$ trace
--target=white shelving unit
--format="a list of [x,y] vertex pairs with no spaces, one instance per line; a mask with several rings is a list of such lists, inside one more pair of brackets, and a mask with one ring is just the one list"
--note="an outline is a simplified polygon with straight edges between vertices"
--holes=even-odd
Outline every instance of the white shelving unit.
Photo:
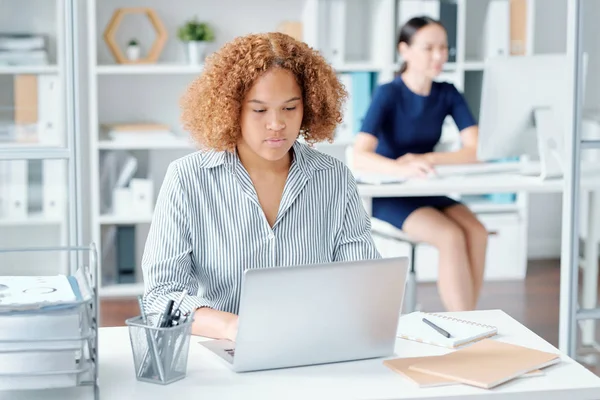
[[[100,200],[103,195],[99,182],[101,152],[117,150],[131,151],[141,158],[148,176],[153,177],[155,197],[161,185],[165,170],[170,161],[194,150],[193,146],[186,138],[167,143],[124,144],[102,139],[99,134],[100,123],[129,122],[136,119],[168,124],[182,139],[186,137],[179,124],[178,98],[190,81],[203,72],[203,65],[186,65],[182,47],[175,35],[177,27],[191,16],[197,14],[215,27],[217,38],[209,52],[237,36],[252,32],[276,30],[280,22],[288,20],[302,20],[304,40],[327,58],[338,73],[374,72],[378,83],[384,83],[393,79],[400,65],[396,53],[399,2],[406,0],[307,0],[291,2],[276,0],[259,0],[251,2],[224,0],[215,5],[207,1],[181,0],[176,6],[156,0],[145,1],[143,5],[154,9],[167,27],[169,40],[157,64],[116,65],[102,39],[102,33],[113,11],[123,5],[117,0],[90,0],[87,8],[89,83],[89,145],[92,240],[104,248],[103,235],[111,226],[133,225],[147,228],[153,215],[133,215],[125,217],[100,213]],[[484,60],[480,50],[484,27],[483,22],[490,0],[457,0],[456,60],[445,65],[442,80],[451,80],[465,95],[477,117]],[[496,218],[500,215],[515,216],[512,233],[516,232],[514,254],[521,254],[524,261],[527,242],[527,199],[519,194],[515,203],[503,204],[479,201],[471,206],[478,213]],[[100,295],[106,297],[132,296],[142,293],[143,286],[138,275],[138,283],[122,284],[106,281],[101,286]],[[316,145],[319,150],[344,159],[344,149],[352,142],[343,140],[332,144],[327,143]],[[141,258],[144,240],[143,234],[136,245],[137,259]],[[104,271],[111,271],[116,266],[106,262],[101,265]],[[532,25],[528,31],[528,42],[533,43]],[[327,17],[334,11],[344,16],[339,18]],[[124,44],[130,37],[121,36],[118,40]],[[534,8],[534,0],[528,0],[528,7]],[[235,8],[237,13],[223,12]],[[135,24],[127,32],[135,32]],[[455,140],[450,131],[449,140]]]
[[[0,66],[0,111],[1,123],[16,123],[11,115],[14,102],[13,81],[17,76],[36,76],[37,90],[32,101],[36,101],[37,127],[38,142],[0,143],[0,164],[6,165],[9,170],[19,163],[17,169],[26,172],[24,183],[12,184],[9,178],[8,191],[25,184],[27,215],[15,215],[10,208],[7,215],[3,215],[0,206],[0,248],[76,245],[81,233],[79,227],[78,189],[76,160],[75,115],[69,104],[73,97],[71,82],[74,72],[70,64],[75,55],[69,48],[74,28],[68,16],[74,9],[71,0],[29,0],[25,2],[15,2],[0,0],[0,32],[5,33],[31,33],[46,36],[47,65]],[[19,255],[5,252],[0,259],[2,274],[44,275],[69,272],[69,264],[65,253],[40,253],[32,252]],[[56,209],[50,212],[45,206],[48,196],[56,194]],[[53,78],[57,78],[47,85],[40,81]],[[45,164],[49,159],[54,165],[50,168]]]
[[59,71],[59,66],[55,65],[43,65],[41,66],[0,66],[0,74],[5,75],[33,74],[57,74]]
[[139,75],[137,74],[145,75],[171,75],[169,74],[178,75],[197,75],[202,72],[203,66],[180,64],[172,63],[174,64],[168,64],[153,65],[133,64],[135,65],[100,65],[96,67],[96,73],[100,75],[125,75],[132,74]]

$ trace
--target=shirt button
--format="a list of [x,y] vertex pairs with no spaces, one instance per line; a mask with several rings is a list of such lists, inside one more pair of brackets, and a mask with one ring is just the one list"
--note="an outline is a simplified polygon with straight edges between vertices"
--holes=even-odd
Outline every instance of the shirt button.
[[273,240],[275,236],[274,235],[273,233],[269,233],[268,235],[268,239],[271,240]]

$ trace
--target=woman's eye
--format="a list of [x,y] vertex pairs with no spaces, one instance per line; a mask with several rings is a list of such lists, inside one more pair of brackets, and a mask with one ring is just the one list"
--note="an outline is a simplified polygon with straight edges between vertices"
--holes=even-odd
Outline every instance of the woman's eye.
[[266,111],[267,110],[261,109],[262,110],[258,110],[254,109],[256,110],[252,110],[257,113],[262,113]]
[[290,111],[295,110],[296,109],[295,105],[294,107],[291,107],[285,108],[285,110]]

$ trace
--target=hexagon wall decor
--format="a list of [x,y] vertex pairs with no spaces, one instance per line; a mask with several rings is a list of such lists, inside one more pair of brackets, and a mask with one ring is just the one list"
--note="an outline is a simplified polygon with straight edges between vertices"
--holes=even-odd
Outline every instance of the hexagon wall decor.
[[[104,32],[103,36],[112,54],[118,63],[125,64],[152,63],[157,61],[166,43],[168,37],[167,30],[155,11],[153,9],[144,7],[134,7],[130,8],[119,8],[115,10]],[[125,56],[115,40],[115,35],[125,15],[128,14],[142,14],[147,17],[156,33],[156,37],[146,57],[133,61],[130,60]]]

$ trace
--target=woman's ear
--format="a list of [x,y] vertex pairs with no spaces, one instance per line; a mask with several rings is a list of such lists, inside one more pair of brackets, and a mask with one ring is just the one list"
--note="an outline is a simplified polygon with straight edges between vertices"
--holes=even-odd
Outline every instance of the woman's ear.
[[407,43],[405,42],[400,42],[398,46],[398,51],[404,60],[406,60],[410,49]]

